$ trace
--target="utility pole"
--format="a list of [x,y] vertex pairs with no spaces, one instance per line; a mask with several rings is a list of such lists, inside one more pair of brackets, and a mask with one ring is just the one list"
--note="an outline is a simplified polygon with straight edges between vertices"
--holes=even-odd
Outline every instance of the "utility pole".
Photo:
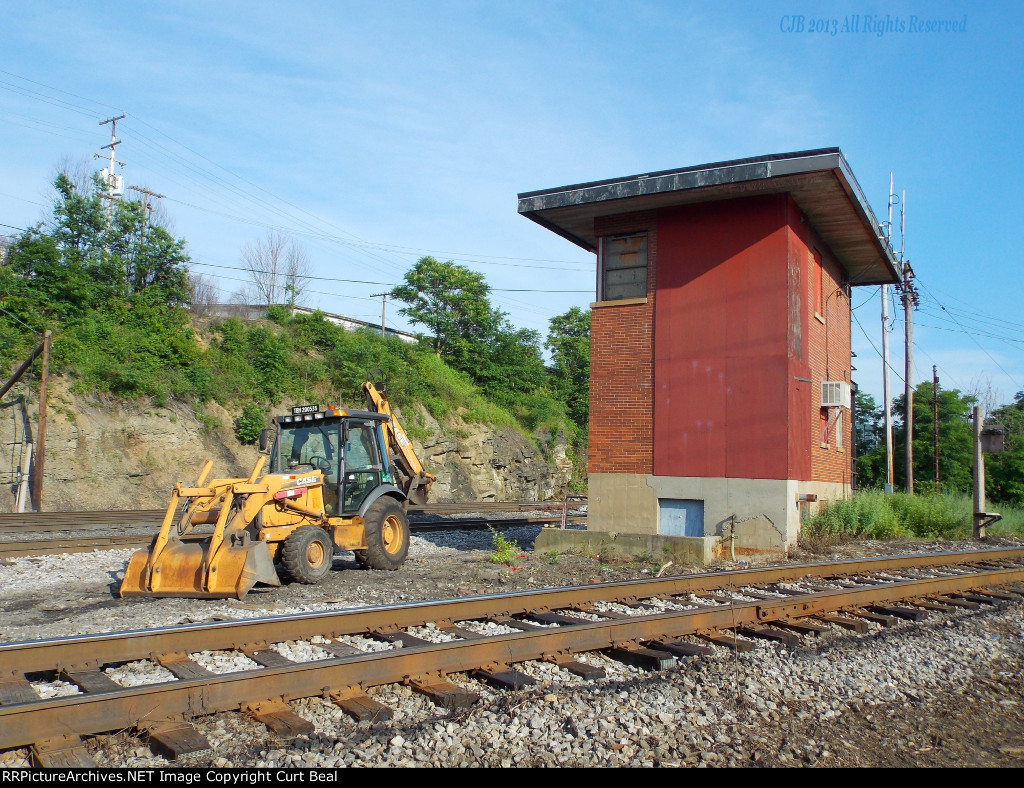
[[130,188],[134,191],[144,195],[144,200],[143,205],[144,209],[143,224],[143,235],[145,232],[146,226],[149,215],[153,208],[150,202],[150,198],[159,199],[163,199],[165,195],[157,193],[145,187],[132,186]]
[[902,195],[900,213],[901,237],[900,261],[903,268],[903,284],[902,301],[904,309],[905,335],[905,432],[906,436],[905,447],[905,462],[906,490],[908,494],[913,494],[914,482],[913,459],[913,422],[914,418],[913,403],[914,394],[913,381],[913,332],[912,311],[918,302],[918,297],[914,289],[912,269],[905,257],[905,190]]
[[385,293],[373,294],[370,297],[382,297],[381,337],[385,337],[385,326],[386,304],[388,293],[384,292]]
[[[888,285],[884,284],[880,287],[881,293],[882,350],[883,364],[883,397],[885,405],[884,409],[886,460],[886,472],[885,491],[891,493],[893,489],[893,442],[891,406],[889,384],[889,344]],[[893,174],[890,172],[890,181],[888,203],[888,221],[886,225],[886,241],[891,251],[891,236],[893,193]]]
[[[107,197],[108,201],[107,214],[107,222],[108,228],[111,220],[113,203],[117,190],[118,177],[115,172],[115,164],[119,164],[124,167],[125,163],[115,158],[115,148],[122,142],[116,139],[116,127],[117,121],[126,118],[126,112],[119,116],[109,118],[99,122],[100,126],[111,123],[111,140],[109,144],[102,146],[101,150],[109,149],[109,162],[107,172],[107,184],[108,188]],[[94,158],[103,158],[102,154],[94,154]]]
[[976,404],[973,408],[973,423],[972,427],[973,435],[973,533],[975,538],[986,539],[986,526],[989,521],[989,514],[985,512],[986,505],[985,494],[985,477],[984,460],[981,436],[984,418],[982,408]]
[[38,414],[38,423],[33,473],[31,481],[31,498],[36,511],[42,511],[42,493],[45,451],[45,439],[47,400],[48,369],[51,339],[51,330],[45,330],[43,339],[41,355],[41,367]]
[[935,491],[938,492],[940,480],[939,443],[939,415],[938,400],[939,380],[937,374],[937,368],[933,364],[933,396],[932,401],[933,435],[934,475]]

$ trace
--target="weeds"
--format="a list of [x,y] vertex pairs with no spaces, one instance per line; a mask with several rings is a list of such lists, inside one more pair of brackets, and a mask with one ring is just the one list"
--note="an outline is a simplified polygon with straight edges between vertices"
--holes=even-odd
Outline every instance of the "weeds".
[[[948,494],[912,495],[901,493],[887,494],[876,490],[861,491],[850,498],[831,502],[819,513],[809,518],[803,525],[802,539],[811,544],[832,544],[855,539],[965,539],[972,535],[972,501],[971,496]],[[1003,520],[991,527],[988,532],[993,535],[1024,535],[1024,510],[1004,504],[992,506],[1003,514]]]
[[509,566],[515,566],[516,560],[520,555],[520,548],[516,541],[506,539],[505,536],[489,526],[492,537],[494,552],[489,556],[489,560],[493,563],[505,564]]

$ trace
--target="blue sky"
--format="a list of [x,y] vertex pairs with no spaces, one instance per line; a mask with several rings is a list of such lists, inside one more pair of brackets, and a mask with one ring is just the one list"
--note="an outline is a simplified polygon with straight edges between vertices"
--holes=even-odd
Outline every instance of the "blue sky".
[[[1024,323],[1018,239],[1024,205],[1014,153],[1023,141],[1024,5],[950,3],[733,3],[721,7],[679,2],[520,2],[78,3],[0,3],[0,224],[22,228],[42,218],[58,160],[90,158],[109,138],[99,119],[128,112],[118,127],[126,183],[160,191],[177,235],[186,237],[198,271],[217,276],[225,299],[238,287],[240,249],[272,226],[286,228],[305,246],[317,276],[374,283],[316,282],[310,303],[329,311],[377,321],[381,292],[425,253],[482,271],[515,325],[545,332],[550,317],[592,300],[594,257],[516,214],[517,192],[734,158],[828,146],[840,146],[880,220],[885,218],[890,170],[898,193],[907,190],[907,256],[919,277],[923,303],[915,315],[915,377],[930,379],[934,363],[943,385],[967,391],[992,386],[999,404],[1024,388]],[[860,387],[881,400],[879,299],[875,289],[855,290],[854,347]],[[964,32],[910,32],[911,18],[966,21]],[[891,336],[893,369],[903,375],[903,320],[895,309]],[[836,22],[836,34],[807,31],[813,18]],[[389,324],[412,329],[389,302]],[[841,32],[852,15],[860,17],[860,32]],[[902,393],[901,378],[892,374],[893,393]],[[887,18],[905,29],[887,33]]]

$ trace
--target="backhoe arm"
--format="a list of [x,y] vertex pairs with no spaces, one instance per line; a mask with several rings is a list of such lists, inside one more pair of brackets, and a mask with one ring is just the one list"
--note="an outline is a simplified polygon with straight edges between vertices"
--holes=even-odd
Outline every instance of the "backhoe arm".
[[425,504],[430,487],[435,479],[433,475],[425,471],[414,450],[412,443],[392,410],[385,394],[376,388],[373,382],[367,381],[362,385],[370,408],[376,412],[390,417],[384,423],[384,435],[388,455],[394,458],[402,473],[406,477],[404,490],[410,501],[417,504]]

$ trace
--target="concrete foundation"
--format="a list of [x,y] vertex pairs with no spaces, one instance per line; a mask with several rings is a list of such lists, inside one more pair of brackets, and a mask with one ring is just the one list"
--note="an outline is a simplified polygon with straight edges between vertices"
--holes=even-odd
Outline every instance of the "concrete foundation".
[[[850,496],[850,487],[844,484],[792,480],[683,477],[669,477],[640,474],[591,474],[589,478],[588,513],[588,531],[623,535],[671,537],[677,539],[696,539],[718,537],[722,546],[709,551],[745,559],[785,555],[799,538],[801,517],[816,512],[824,502]],[[686,501],[703,510],[703,523],[697,525],[698,534],[682,536],[667,534],[661,508],[664,501]]]
[[557,552],[578,551],[588,555],[619,556],[650,559],[654,562],[671,562],[676,565],[706,565],[729,555],[727,546],[723,557],[721,539],[717,537],[676,537],[634,533],[613,533],[588,530],[577,530],[554,528],[543,528],[535,541],[534,549],[539,552],[553,551]]

